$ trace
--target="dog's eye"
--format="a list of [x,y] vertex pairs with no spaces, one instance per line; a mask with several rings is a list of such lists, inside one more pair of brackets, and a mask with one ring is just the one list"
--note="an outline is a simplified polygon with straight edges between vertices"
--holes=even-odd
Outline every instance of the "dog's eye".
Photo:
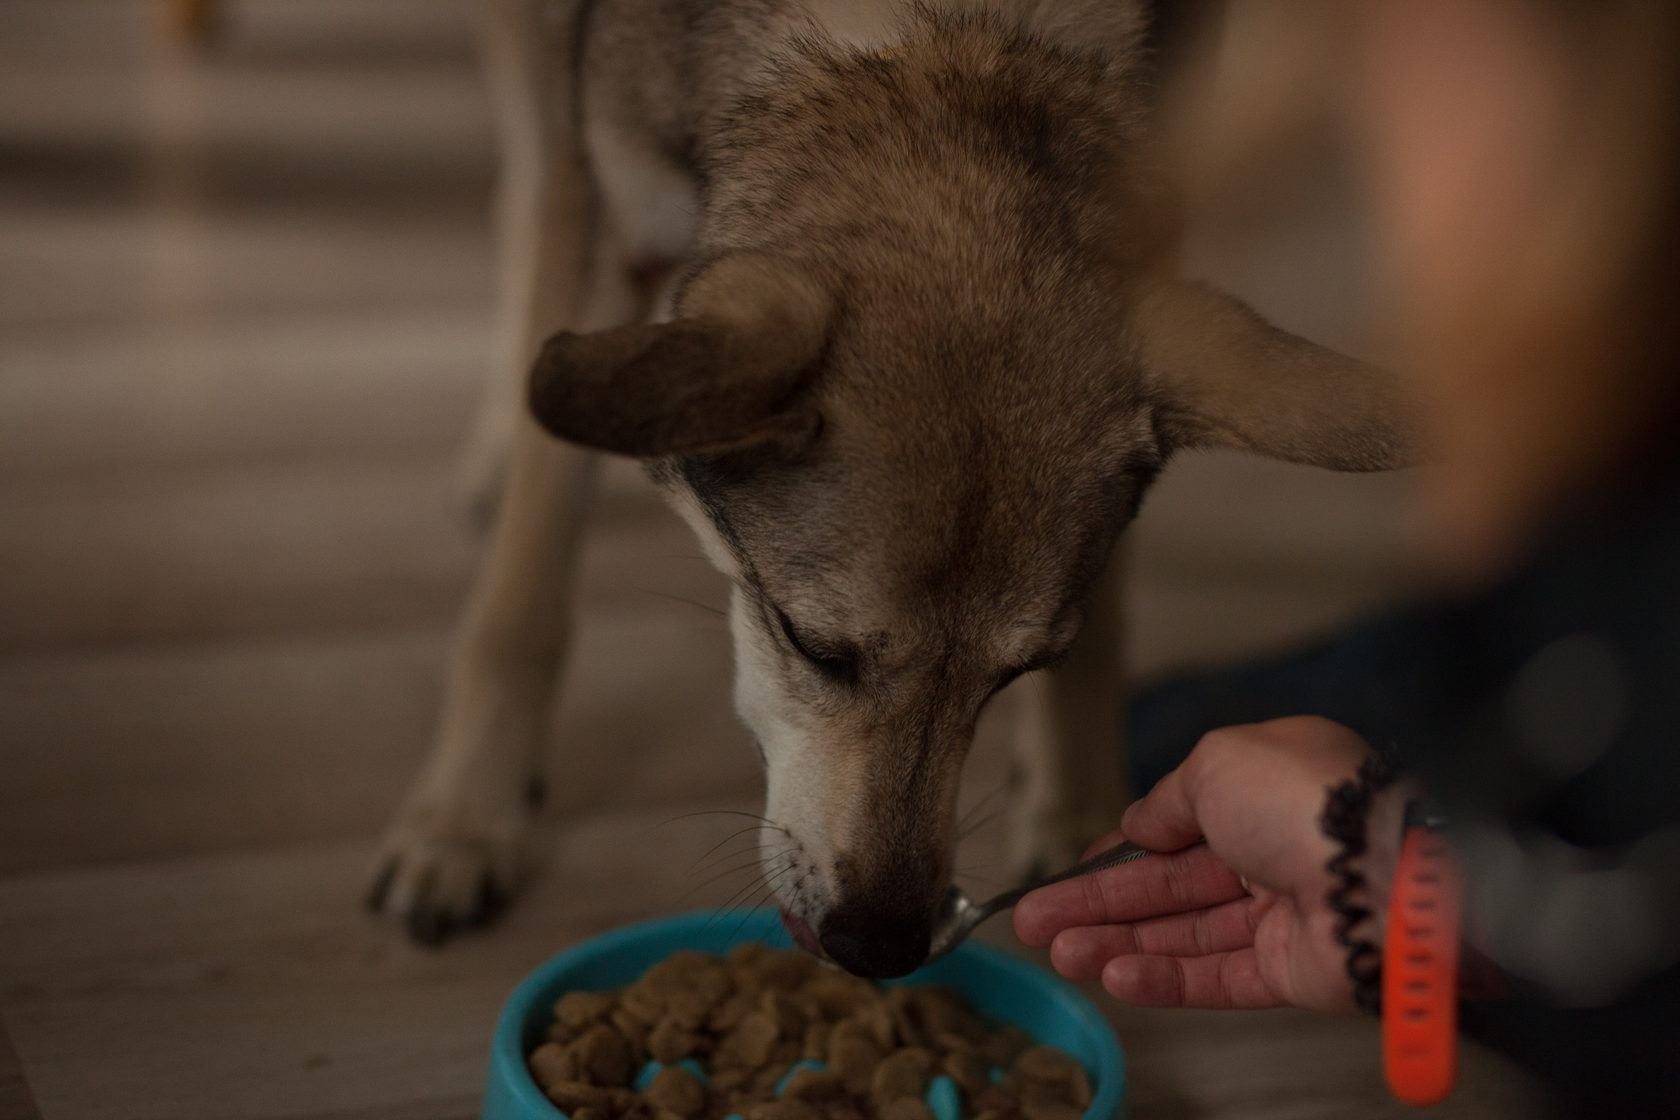
[[799,636],[790,619],[784,612],[777,610],[776,615],[783,635],[793,650],[827,677],[846,683],[854,683],[858,673],[858,665],[856,655],[849,652],[844,652],[815,649]]

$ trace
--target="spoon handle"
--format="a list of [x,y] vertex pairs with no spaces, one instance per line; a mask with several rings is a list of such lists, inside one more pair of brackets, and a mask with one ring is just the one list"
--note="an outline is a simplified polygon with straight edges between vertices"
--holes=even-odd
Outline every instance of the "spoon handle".
[[1055,883],[1093,873],[1135,861],[1154,853],[1131,842],[1123,842],[1080,862],[1062,871],[1037,880],[989,900],[984,906],[987,915],[1013,906],[1030,891]]

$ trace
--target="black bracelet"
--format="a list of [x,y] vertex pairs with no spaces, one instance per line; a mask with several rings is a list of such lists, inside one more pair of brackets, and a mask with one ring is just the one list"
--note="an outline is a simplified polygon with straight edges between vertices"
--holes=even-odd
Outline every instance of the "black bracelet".
[[1330,788],[1320,820],[1321,832],[1338,843],[1338,850],[1325,866],[1337,883],[1326,895],[1327,904],[1337,915],[1335,938],[1348,952],[1345,968],[1353,984],[1356,1005],[1364,1012],[1379,1016],[1381,1007],[1381,952],[1370,938],[1353,936],[1354,929],[1372,917],[1372,909],[1353,900],[1353,896],[1365,890],[1366,879],[1352,864],[1367,851],[1367,817],[1376,793],[1393,783],[1397,775],[1392,763],[1375,753],[1361,764],[1357,777]]

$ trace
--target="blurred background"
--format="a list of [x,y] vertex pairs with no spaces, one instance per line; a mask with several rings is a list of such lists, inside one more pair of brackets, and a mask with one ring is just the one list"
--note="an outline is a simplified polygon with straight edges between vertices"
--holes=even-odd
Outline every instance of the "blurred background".
[[[474,1115],[496,1008],[518,978],[552,952],[614,924],[681,908],[751,903],[752,878],[723,810],[757,807],[757,764],[731,713],[723,583],[632,464],[612,463],[591,518],[574,650],[556,713],[541,866],[526,896],[497,927],[428,952],[359,909],[377,838],[429,744],[451,632],[481,543],[454,482],[489,350],[494,135],[477,56],[475,0],[225,0],[196,38],[162,0],[0,1],[0,1118],[222,1117],[411,1118]],[[1343,477],[1221,454],[1176,461],[1131,533],[1129,659],[1140,681],[1303,643],[1412,589],[1404,477]],[[1229,1015],[1125,1010],[1108,1003],[1131,1060],[1136,1117],[1400,1116],[1380,1084],[1375,1026],[1287,1013]],[[1362,324],[1367,238],[1356,193],[1333,145],[1319,145],[1256,214],[1199,224],[1188,262],[1299,334],[1376,358]],[[975,828],[959,857],[971,888],[998,886],[1011,696],[985,722],[963,795]],[[1464,1085],[1443,1116],[1528,1116],[1526,1087],[1505,1065],[1472,1051]]]

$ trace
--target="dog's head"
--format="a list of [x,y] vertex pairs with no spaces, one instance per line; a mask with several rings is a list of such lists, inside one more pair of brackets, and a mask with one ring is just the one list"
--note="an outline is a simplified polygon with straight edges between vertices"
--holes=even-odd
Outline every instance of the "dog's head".
[[931,916],[950,879],[958,776],[983,705],[1017,675],[1052,664],[1069,647],[1109,549],[1170,452],[1187,445],[1221,443],[1345,470],[1397,465],[1391,392],[1375,371],[1272,328],[1230,297],[1170,279],[1097,284],[980,305],[898,297],[891,288],[834,293],[808,268],[787,258],[740,252],[711,262],[687,286],[674,321],[552,339],[537,364],[530,391],[534,414],[557,436],[649,460],[734,587],[731,618],[738,664],[737,707],[760,747],[769,778],[764,862],[795,935],[856,973],[888,977],[912,970],[926,954]]

